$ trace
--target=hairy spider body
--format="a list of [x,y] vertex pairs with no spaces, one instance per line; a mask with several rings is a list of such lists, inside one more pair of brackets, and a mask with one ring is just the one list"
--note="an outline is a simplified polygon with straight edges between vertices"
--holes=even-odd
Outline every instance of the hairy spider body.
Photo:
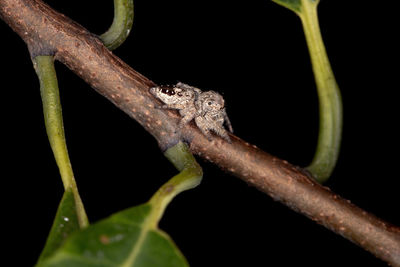
[[224,106],[224,100],[221,95],[214,91],[207,91],[200,94],[197,101],[195,102],[198,113],[199,111],[199,116],[196,116],[195,119],[196,124],[203,133],[211,140],[210,130],[214,132],[229,142],[231,141],[227,132],[223,126],[225,121],[230,132],[234,132],[228,118]]
[[160,108],[173,109],[177,109],[182,117],[182,118],[178,126],[180,129],[189,122],[194,119],[197,126],[206,137],[211,141],[213,139],[210,130],[227,141],[231,142],[229,135],[223,126],[224,122],[226,123],[230,132],[233,132],[231,124],[225,110],[223,97],[215,91],[209,91],[203,92],[198,88],[179,82],[173,87],[163,86],[150,88],[150,92],[165,104]]
[[165,104],[159,108],[170,109],[174,109],[178,110],[182,118],[178,126],[180,128],[191,121],[195,116],[197,111],[195,105],[195,101],[197,97],[201,92],[201,90],[196,88],[197,90],[187,85],[180,83],[173,87],[167,86],[163,86],[150,88],[150,92]]

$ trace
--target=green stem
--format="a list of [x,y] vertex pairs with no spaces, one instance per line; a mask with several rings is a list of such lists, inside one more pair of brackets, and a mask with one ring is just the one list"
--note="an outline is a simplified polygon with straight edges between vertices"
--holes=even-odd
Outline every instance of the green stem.
[[113,22],[110,28],[103,34],[99,36],[103,42],[108,49],[113,50],[120,46],[125,40],[129,34],[131,30],[133,22],[134,14],[133,0],[114,0],[114,17]]
[[325,182],[330,176],[336,164],[338,158],[340,147],[342,131],[342,104],[340,91],[331,68],[320,32],[317,13],[317,7],[318,1],[302,0],[302,6],[301,10],[298,14],[301,19],[307,43],[309,50],[319,98],[320,120],[319,132],[317,148],[312,163],[307,168],[320,183]]
[[59,95],[58,83],[54,66],[54,58],[51,56],[38,56],[33,59],[34,67],[39,78],[41,95],[43,104],[43,109],[47,134],[57,164],[60,172],[65,191],[71,191],[74,195],[79,224],[81,228],[88,226],[88,219],[83,204],[79,195],[76,183],[74,177],[67,149],[64,133],[61,105]]
[[148,222],[150,223],[151,227],[155,227],[162,216],[166,207],[175,196],[183,191],[196,187],[202,180],[203,173],[201,168],[189,150],[188,146],[180,141],[178,144],[168,149],[164,154],[174,165],[180,172],[180,173],[172,178],[157,191],[149,201],[153,208],[151,218]]
[[201,182],[203,173],[201,168],[196,161],[186,144],[180,142],[167,150],[164,154],[175,166],[180,172],[161,187],[151,198],[148,203],[152,208],[145,221],[141,224],[142,226],[140,233],[137,239],[135,248],[120,266],[133,266],[133,263],[137,261],[138,254],[150,230],[158,228],[158,223],[162,216],[167,206],[176,195],[183,191],[196,187]]
[[311,163],[307,168],[313,175],[318,182],[323,183],[329,178],[335,167],[339,155],[342,131],[342,104],[341,95],[329,62],[320,31],[317,13],[317,7],[320,0],[271,0],[295,12],[301,19],[309,51],[317,88],[319,103],[319,133],[316,151],[313,159]]

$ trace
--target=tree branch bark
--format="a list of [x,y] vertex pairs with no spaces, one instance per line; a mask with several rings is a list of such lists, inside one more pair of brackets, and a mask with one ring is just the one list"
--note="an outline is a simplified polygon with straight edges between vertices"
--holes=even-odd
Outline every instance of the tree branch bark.
[[305,171],[267,153],[231,134],[232,143],[230,144],[217,137],[212,142],[208,141],[194,125],[188,125],[179,133],[175,132],[180,117],[176,112],[153,108],[160,104],[149,92],[149,88],[156,84],[135,71],[104,47],[100,40],[81,26],[63,15],[56,12],[40,0],[0,0],[0,17],[26,42],[32,57],[39,55],[53,55],[89,84],[97,91],[138,122],[158,141],[160,147],[164,150],[182,139],[189,144],[192,152],[217,165],[289,207],[346,238],[394,266],[400,266],[400,229],[368,213],[315,182]]

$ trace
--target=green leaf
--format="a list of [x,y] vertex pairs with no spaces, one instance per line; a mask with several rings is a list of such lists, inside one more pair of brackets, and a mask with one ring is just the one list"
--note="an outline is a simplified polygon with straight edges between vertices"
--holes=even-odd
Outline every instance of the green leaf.
[[185,190],[193,188],[199,184],[202,178],[202,171],[185,143],[179,143],[168,150],[164,154],[181,172],[172,178],[159,189],[147,203],[119,212],[72,235],[59,250],[46,260],[39,263],[39,267],[60,266],[104,266],[165,267],[178,267],[189,266],[185,258],[168,235],[162,231],[158,229],[158,223],[162,216],[168,203],[179,193]]
[[89,227],[78,234],[72,236],[65,244],[62,250],[49,260],[43,264],[37,266],[69,266],[137,266],[144,267],[163,266],[167,267],[180,266],[188,266],[184,257],[174,244],[167,234],[157,229],[148,227],[148,220],[151,216],[153,208],[151,204],[147,203],[118,213]]
[[317,5],[319,2],[319,0],[272,0],[272,1],[289,9],[293,11],[298,14],[301,13],[304,6],[311,4],[312,5]]
[[285,7],[297,13],[301,11],[301,0],[272,0],[272,1]]
[[52,227],[44,248],[41,254],[38,262],[42,262],[51,256],[65,241],[72,233],[80,229],[76,208],[74,195],[71,190],[67,190],[69,191],[65,191],[62,199],[59,205]]

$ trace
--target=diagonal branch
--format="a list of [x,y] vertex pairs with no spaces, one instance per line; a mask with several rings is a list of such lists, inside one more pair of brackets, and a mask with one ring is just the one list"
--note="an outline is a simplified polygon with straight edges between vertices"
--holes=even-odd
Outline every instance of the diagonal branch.
[[163,150],[167,149],[182,139],[189,143],[192,152],[212,162],[289,207],[348,239],[394,266],[400,266],[400,229],[387,223],[364,211],[312,180],[306,172],[255,147],[235,136],[231,136],[232,144],[217,138],[210,143],[195,126],[187,125],[179,134],[175,132],[179,118],[176,112],[153,108],[160,103],[150,95],[149,88],[156,84],[135,71],[105,48],[100,40],[81,26],[55,11],[39,0],[0,0],[0,16],[27,44],[32,57],[39,55],[52,55],[67,66],[97,91],[138,122],[156,139]]

